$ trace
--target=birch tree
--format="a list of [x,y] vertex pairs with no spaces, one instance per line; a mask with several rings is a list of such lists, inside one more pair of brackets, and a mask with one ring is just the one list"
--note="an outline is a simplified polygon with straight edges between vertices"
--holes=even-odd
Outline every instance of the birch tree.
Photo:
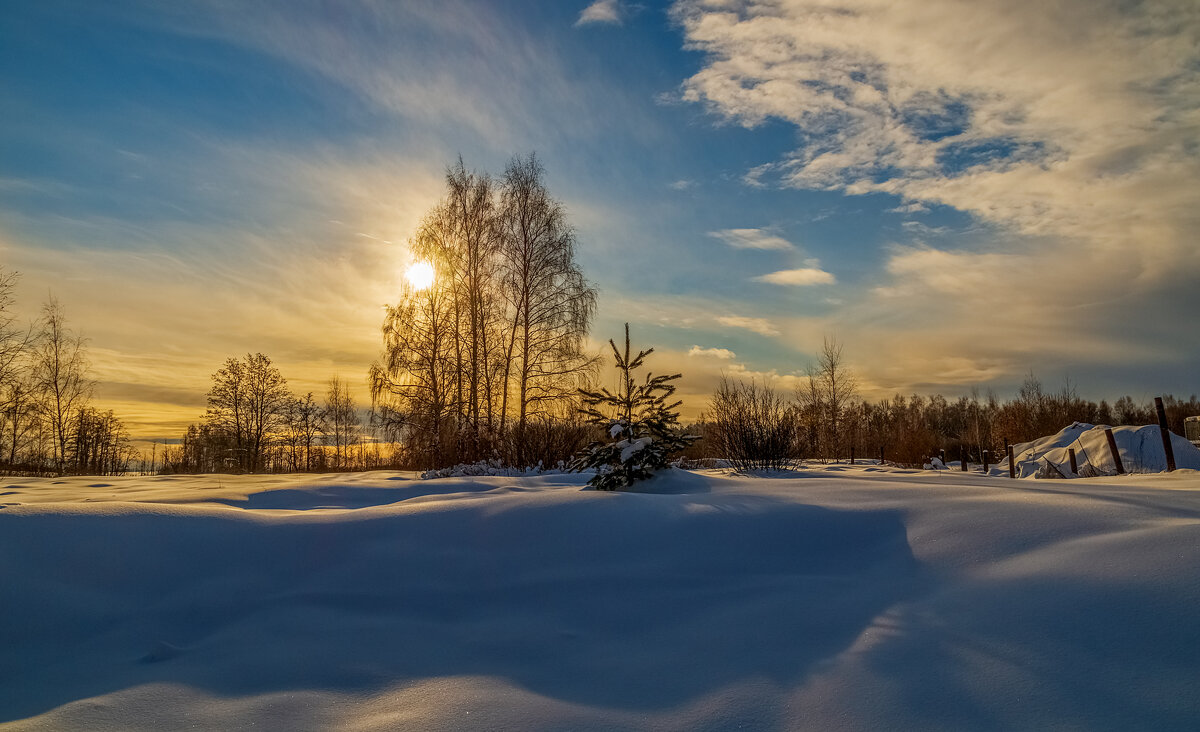
[[346,383],[342,381],[338,375],[334,375],[329,381],[323,411],[327,440],[334,448],[334,469],[344,469],[350,446],[356,443],[360,436],[361,419],[358,414],[357,407]]
[[52,444],[52,459],[56,472],[62,474],[66,469],[71,439],[71,422],[76,411],[86,406],[90,398],[94,383],[89,377],[90,365],[86,357],[85,339],[67,327],[64,309],[52,294],[43,306],[40,325],[35,342],[33,360],[34,386],[39,395],[42,414],[49,431]]
[[500,412],[503,431],[513,401],[515,459],[519,465],[525,461],[525,430],[530,416],[545,416],[552,407],[573,399],[584,375],[597,361],[584,353],[583,346],[596,305],[596,292],[585,279],[575,261],[575,235],[567,220],[563,204],[551,197],[543,181],[545,170],[534,154],[511,160],[503,177],[499,222],[502,293],[508,307],[502,381],[505,385]]

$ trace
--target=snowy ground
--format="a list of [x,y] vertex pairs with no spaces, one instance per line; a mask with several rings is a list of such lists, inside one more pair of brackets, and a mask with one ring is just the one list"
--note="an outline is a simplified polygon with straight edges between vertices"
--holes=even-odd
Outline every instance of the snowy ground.
[[674,472],[636,493],[581,492],[582,476],[422,480],[394,473],[317,476],[0,480],[0,729],[424,729],[984,729],[989,728],[1196,729],[1200,716],[1200,472],[1051,481],[860,466],[833,466],[773,477],[734,477],[725,472]]

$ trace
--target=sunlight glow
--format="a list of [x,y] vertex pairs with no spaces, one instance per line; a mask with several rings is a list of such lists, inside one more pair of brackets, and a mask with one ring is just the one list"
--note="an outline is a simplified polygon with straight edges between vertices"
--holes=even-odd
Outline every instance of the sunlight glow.
[[415,289],[420,290],[426,289],[432,285],[434,280],[434,269],[428,262],[418,261],[409,267],[405,272],[405,276],[410,285]]

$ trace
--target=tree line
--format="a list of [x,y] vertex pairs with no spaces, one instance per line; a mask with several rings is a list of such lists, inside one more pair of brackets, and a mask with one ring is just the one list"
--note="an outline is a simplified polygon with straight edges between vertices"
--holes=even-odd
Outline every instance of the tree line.
[[[68,327],[61,305],[51,294],[35,323],[20,328],[11,310],[18,274],[0,269],[0,471],[34,474],[153,472],[286,472],[388,468],[435,469],[484,461],[515,467],[564,465],[580,454],[598,455],[598,445],[626,441],[620,451],[668,440],[649,426],[616,439],[602,428],[593,378],[600,359],[584,349],[596,305],[596,291],[576,263],[576,237],[563,204],[549,193],[540,161],[534,154],[514,157],[499,176],[468,169],[461,158],[446,170],[443,197],[421,220],[408,248],[432,278],[412,278],[384,310],[381,356],[367,369],[370,408],[357,406],[346,381],[334,374],[322,395],[293,393],[279,369],[261,352],[227,360],[213,375],[205,414],[159,456],[157,443],[140,461],[119,418],[94,407],[85,338]],[[1049,393],[1031,373],[1016,398],[1002,402],[992,393],[950,399],[917,395],[868,402],[860,398],[856,381],[837,341],[829,339],[793,394],[780,393],[770,383],[723,379],[701,420],[687,431],[707,438],[686,448],[688,456],[725,458],[738,467],[777,468],[801,459],[831,460],[884,453],[895,463],[920,464],[939,450],[978,461],[985,449],[999,456],[1005,442],[1020,442],[1053,433],[1074,421],[1114,424],[1145,424],[1155,421],[1153,407],[1124,397],[1111,404],[1080,399],[1070,385]],[[1186,401],[1165,396],[1171,429],[1183,433],[1183,417],[1200,413],[1195,395]],[[613,349],[618,361],[638,359]]]
[[[1059,391],[1048,390],[1031,372],[1014,398],[1002,401],[992,391],[982,396],[977,389],[952,401],[940,395],[900,395],[872,402],[859,398],[855,376],[848,366],[839,343],[827,339],[815,365],[809,369],[791,398],[768,383],[723,379],[701,419],[692,429],[707,438],[688,453],[691,458],[723,458],[742,469],[770,469],[783,467],[797,460],[835,461],[852,457],[877,458],[881,449],[889,462],[918,467],[943,450],[951,461],[965,455],[969,461],[981,462],[984,449],[997,464],[1007,443],[1017,444],[1053,434],[1076,421],[1094,424],[1129,425],[1157,424],[1157,416],[1153,402],[1140,403],[1126,395],[1113,402],[1082,399],[1068,381]],[[1200,402],[1195,394],[1186,400],[1168,394],[1163,397],[1170,430],[1183,435],[1185,417],[1200,414]]]
[[363,419],[346,381],[336,374],[329,379],[324,396],[319,402],[312,392],[293,394],[279,369],[262,352],[229,359],[212,375],[212,385],[207,395],[208,408],[200,423],[188,426],[178,445],[164,447],[161,467],[151,467],[165,473],[248,472],[296,472],[375,469],[391,464],[391,457],[374,438]]
[[19,273],[0,269],[0,470],[11,475],[53,475],[76,474],[110,475],[125,473],[138,457],[123,423],[110,411],[101,411],[92,404],[93,382],[84,337],[68,326],[63,307],[52,294],[42,306],[37,321],[22,328],[13,312]]

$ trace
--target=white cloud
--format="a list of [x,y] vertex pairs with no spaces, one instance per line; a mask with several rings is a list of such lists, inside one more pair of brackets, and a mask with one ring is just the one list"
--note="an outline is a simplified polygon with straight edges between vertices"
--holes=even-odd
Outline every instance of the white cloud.
[[778,285],[795,286],[809,286],[835,283],[835,278],[831,273],[815,267],[800,268],[778,271],[754,278],[755,280]]
[[621,24],[623,20],[621,3],[617,0],[597,0],[583,10],[575,24],[576,27],[592,23],[615,24]]
[[681,0],[673,9],[684,28],[688,47],[706,52],[708,63],[683,84],[682,97],[751,128],[772,117],[796,124],[803,143],[785,158],[749,171],[749,182],[860,193],[884,191],[904,197],[906,205],[944,203],[1021,234],[1078,238],[1098,249],[1140,242],[1153,254],[1151,265],[1164,272],[1171,257],[1186,253],[1200,203],[1194,182],[1200,174],[1200,17],[1189,0],[1126,7],[1071,0],[1051,5],[990,0],[968,3],[945,0],[843,0],[838,3],[729,0],[719,8],[700,0]]
[[790,242],[767,229],[755,228],[738,228],[709,232],[710,236],[721,240],[731,247],[739,249],[774,250],[792,250],[796,247]]
[[[790,153],[746,171],[746,184],[840,191],[847,194],[890,193],[901,199],[893,213],[909,214],[944,205],[969,214],[978,225],[952,247],[896,247],[882,257],[873,286],[824,319],[828,328],[862,343],[862,356],[879,365],[867,376],[882,384],[942,385],[1003,379],[1046,364],[1099,373],[1154,357],[1162,364],[1195,362],[1199,340],[1200,254],[1193,237],[1200,223],[1200,17],[1192,0],[1143,3],[917,0],[680,0],[672,8],[689,48],[706,54],[700,70],[682,84],[681,97],[746,128],[774,119],[795,125],[799,142]],[[910,241],[928,236],[945,242],[948,231],[927,220],[903,227]],[[763,278],[809,282],[814,275],[774,273]]]
[[697,345],[693,345],[687,354],[690,357],[706,357],[724,360],[729,360],[735,358],[736,354],[730,350],[722,348],[703,348]]
[[744,329],[761,335],[770,337],[779,335],[779,331],[769,320],[762,318],[739,316],[721,316],[717,318],[719,324],[729,327]]
[[669,184],[669,187],[674,190],[681,191],[690,189],[695,187],[696,183],[694,181],[687,179],[679,179]]

